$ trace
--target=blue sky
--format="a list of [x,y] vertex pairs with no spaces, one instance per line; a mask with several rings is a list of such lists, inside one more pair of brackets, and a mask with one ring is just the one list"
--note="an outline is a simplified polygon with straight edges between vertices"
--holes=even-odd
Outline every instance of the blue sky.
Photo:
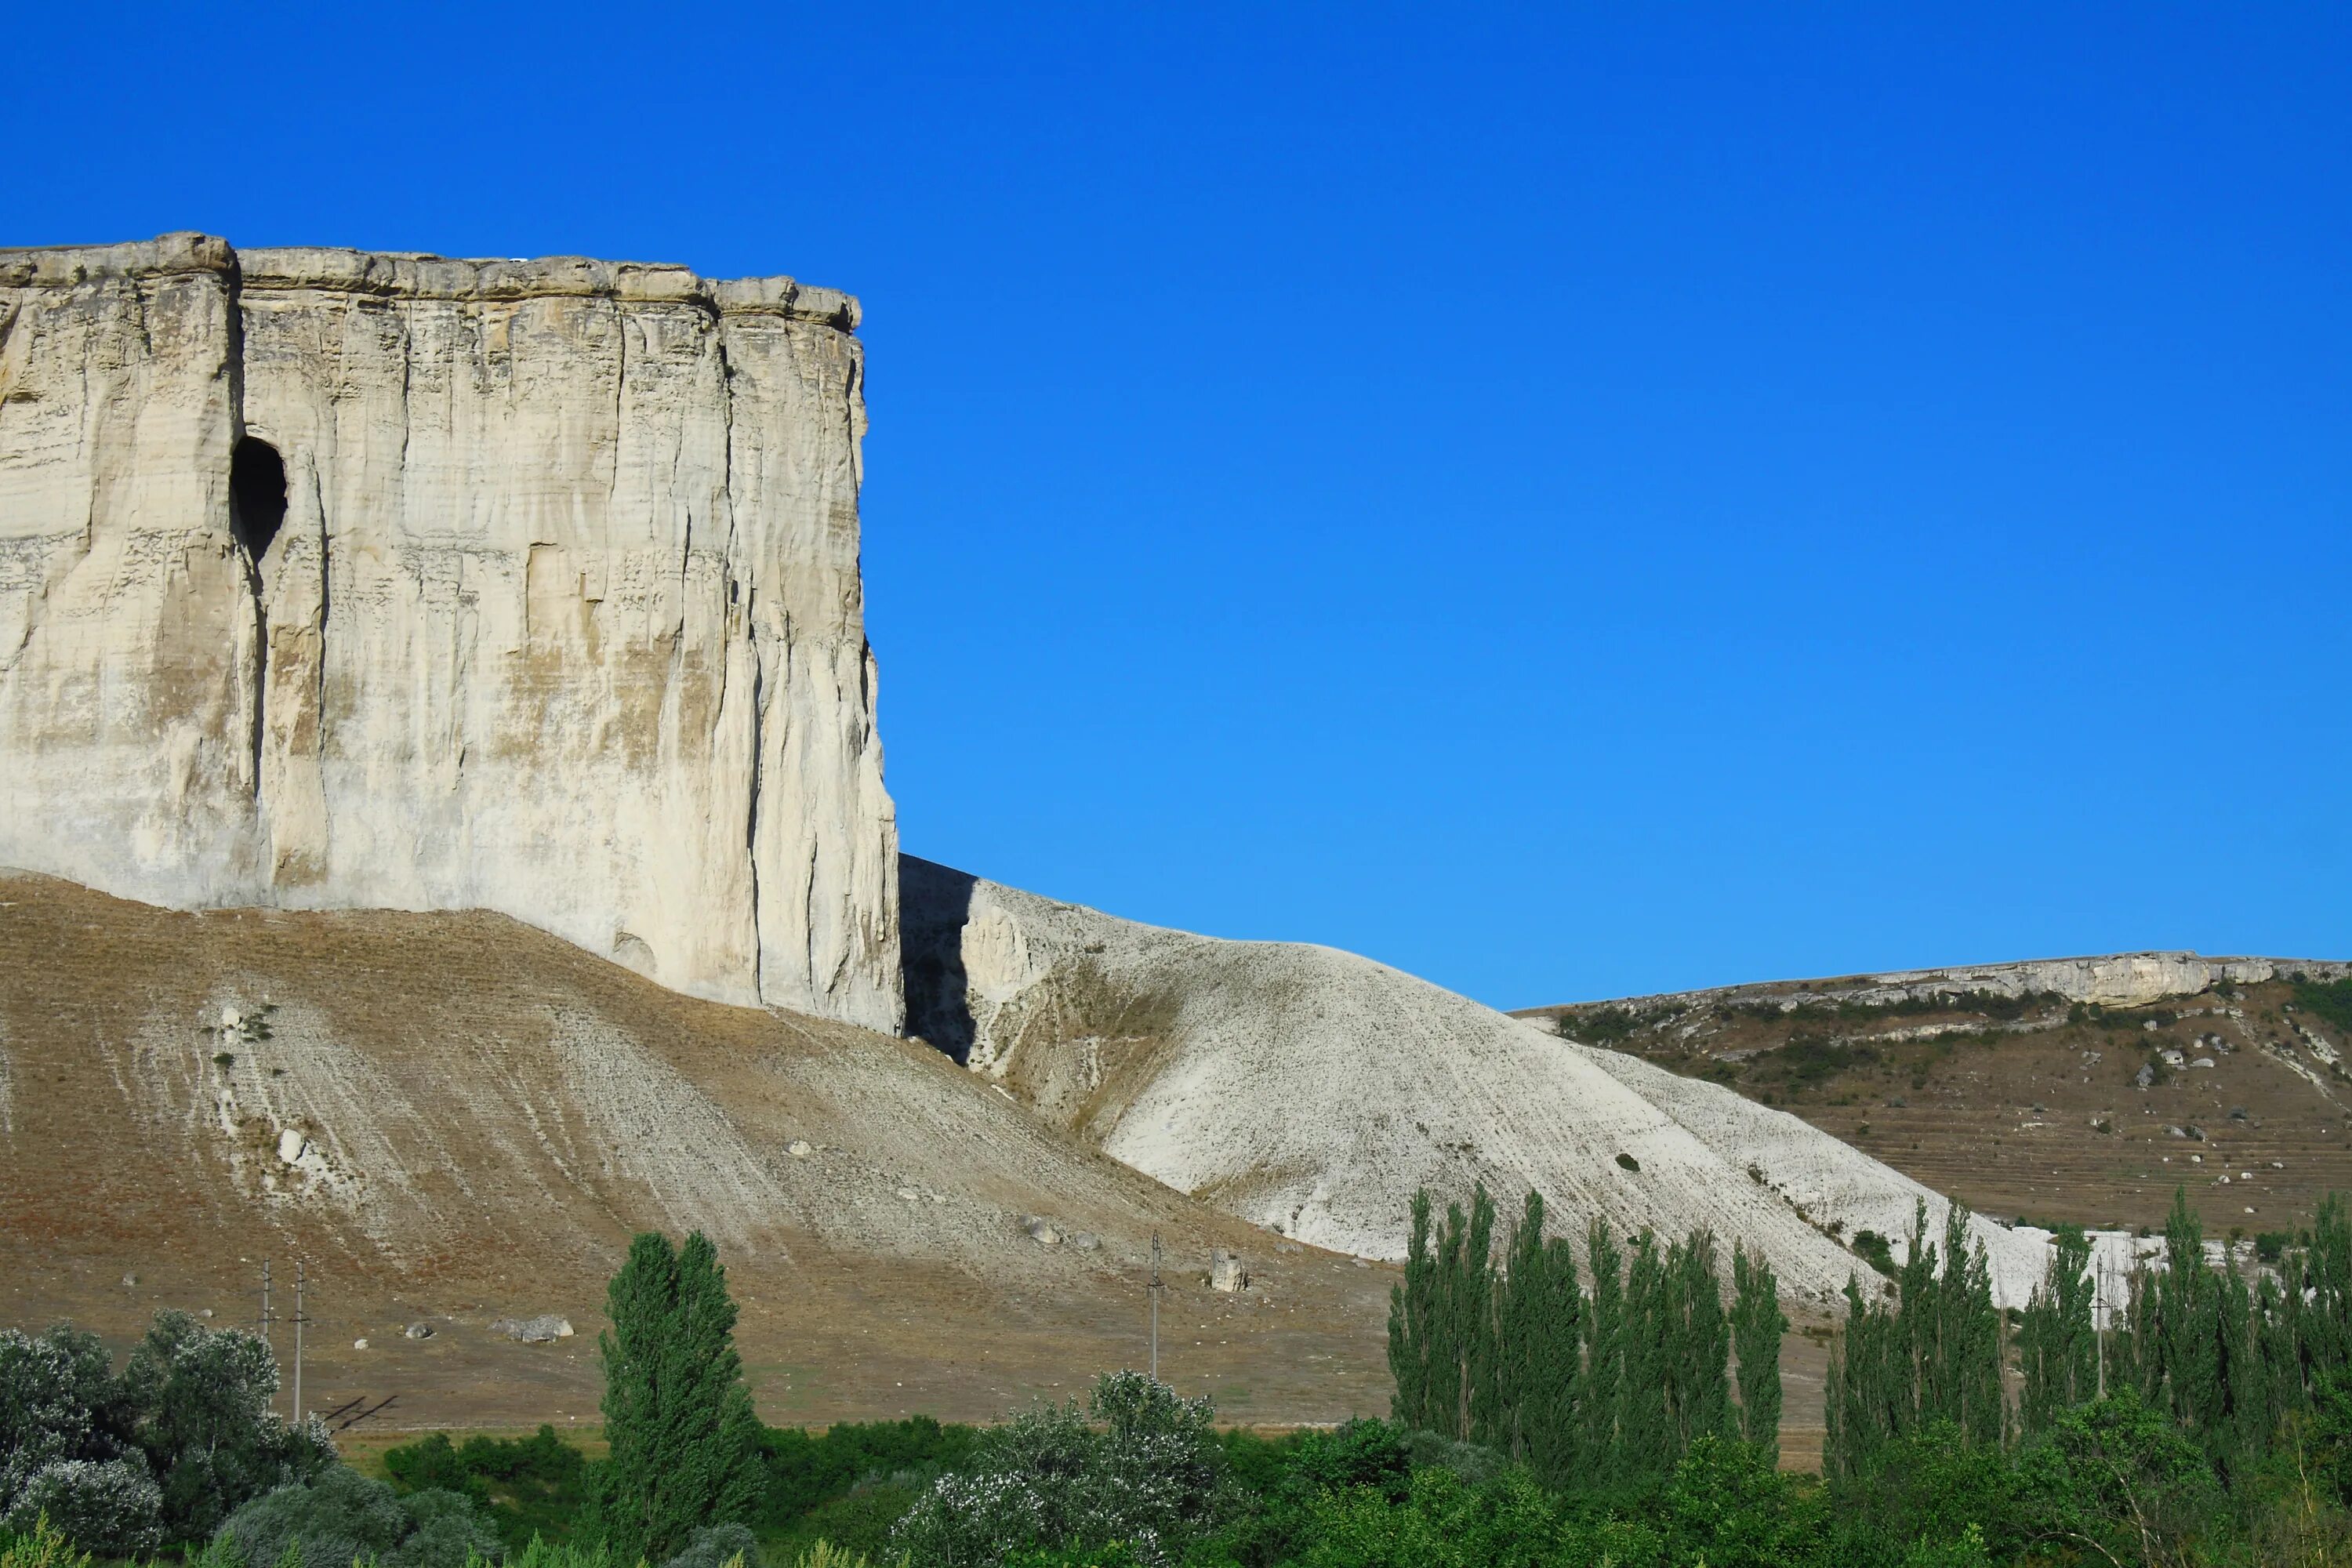
[[63,244],[204,227],[236,241],[682,260],[712,276],[784,271],[862,295],[870,362],[865,562],[891,781],[908,850],[1125,915],[1224,935],[1307,939],[1360,951],[1504,1006],[1796,974],[2147,947],[2352,956],[2352,11],[2340,6],[1069,7],[1001,16],[860,7],[663,8],[104,7],[12,30],[13,149],[0,163],[0,242]]

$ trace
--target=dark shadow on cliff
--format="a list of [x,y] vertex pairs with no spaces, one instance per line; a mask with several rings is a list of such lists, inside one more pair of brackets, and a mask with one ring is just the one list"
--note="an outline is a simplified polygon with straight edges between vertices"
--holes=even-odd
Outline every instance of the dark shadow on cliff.
[[977,878],[904,853],[898,858],[903,982],[907,1005],[906,1034],[923,1039],[961,1064],[966,1062],[975,1032],[961,944]]

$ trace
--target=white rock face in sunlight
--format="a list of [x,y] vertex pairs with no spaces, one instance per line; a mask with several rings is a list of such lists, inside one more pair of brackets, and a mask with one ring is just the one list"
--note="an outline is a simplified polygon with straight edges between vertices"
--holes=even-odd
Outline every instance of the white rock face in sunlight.
[[682,268],[561,258],[504,263],[325,249],[236,250],[218,237],[182,235],[104,248],[0,251],[0,861],[166,906],[489,908],[529,921],[679,990],[896,1029],[900,1021],[894,812],[884,786],[858,563],[862,363],[854,300],[783,279],[709,281]]

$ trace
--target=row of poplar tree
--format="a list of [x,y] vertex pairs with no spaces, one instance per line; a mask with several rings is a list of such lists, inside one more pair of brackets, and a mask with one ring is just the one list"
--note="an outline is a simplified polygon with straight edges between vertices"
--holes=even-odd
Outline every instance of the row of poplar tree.
[[[2336,1195],[2323,1202],[2311,1230],[2270,1265],[2242,1270],[2234,1247],[2210,1256],[2199,1220],[2177,1191],[2160,1258],[2140,1259],[2128,1274],[2126,1298],[2100,1320],[2090,1243],[2080,1229],[2061,1229],[2051,1269],[2010,1332],[1993,1300],[1984,1249],[1967,1246],[1968,1210],[1952,1204],[1940,1247],[1927,1238],[1924,1205],[1916,1214],[1904,1265],[1876,1300],[1850,1281],[1844,1335],[1832,1352],[1827,1385],[1825,1464],[1834,1475],[1863,1473],[1890,1441],[1941,1422],[1969,1444],[2006,1444],[2044,1430],[2067,1410],[2124,1391],[2171,1416],[2204,1451],[2225,1484],[2250,1473],[2268,1453],[2287,1417],[2308,1410],[2325,1384],[2352,1378],[2352,1220]],[[2021,1394],[2012,1410],[2002,1400],[2005,1341],[2012,1340]]]
[[[1581,1283],[1577,1247],[1566,1237],[1545,1237],[1542,1197],[1530,1191],[1520,1219],[1497,1248],[1495,1205],[1481,1184],[1466,1214],[1455,1204],[1434,1230],[1429,1193],[1416,1193],[1404,1280],[1392,1290],[1388,1344],[1398,1421],[1505,1452],[1552,1484],[1621,1482],[1666,1473],[1699,1436],[1740,1437],[1776,1452],[1781,1398],[1778,1352],[1786,1327],[1769,1265],[1735,1246],[1732,1260],[1734,1300],[1727,1314],[1719,1287],[1717,1243],[1704,1229],[1670,1245],[1645,1230],[1623,1247],[1597,1221],[1585,1233]],[[1731,1399],[1733,1353],[1737,1353],[1738,1405]]]

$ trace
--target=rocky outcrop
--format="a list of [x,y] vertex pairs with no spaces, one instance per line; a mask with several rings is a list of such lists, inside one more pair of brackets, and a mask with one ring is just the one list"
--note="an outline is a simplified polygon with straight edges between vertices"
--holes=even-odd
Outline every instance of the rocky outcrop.
[[[1610,1006],[1641,1016],[1702,1006],[1777,1005],[1790,1012],[1810,1004],[1829,1003],[1868,1007],[1986,997],[2011,999],[2043,997],[2107,1006],[2137,1006],[2203,993],[2217,984],[2253,985],[2300,973],[2323,982],[2352,973],[2352,964],[2342,961],[2241,957],[2205,957],[2190,952],[2150,952],[1874,973],[1807,982],[1769,982],[1576,1005]],[[1560,1014],[1561,1007],[1521,1011],[1517,1016],[1539,1017]]]
[[783,279],[708,281],[681,268],[557,258],[507,263],[322,249],[235,250],[217,237],[182,234],[119,247],[0,252],[0,860],[165,906],[482,908],[511,914],[682,991],[895,1029],[901,1021],[893,809],[884,788],[858,566],[862,362],[854,300]]

